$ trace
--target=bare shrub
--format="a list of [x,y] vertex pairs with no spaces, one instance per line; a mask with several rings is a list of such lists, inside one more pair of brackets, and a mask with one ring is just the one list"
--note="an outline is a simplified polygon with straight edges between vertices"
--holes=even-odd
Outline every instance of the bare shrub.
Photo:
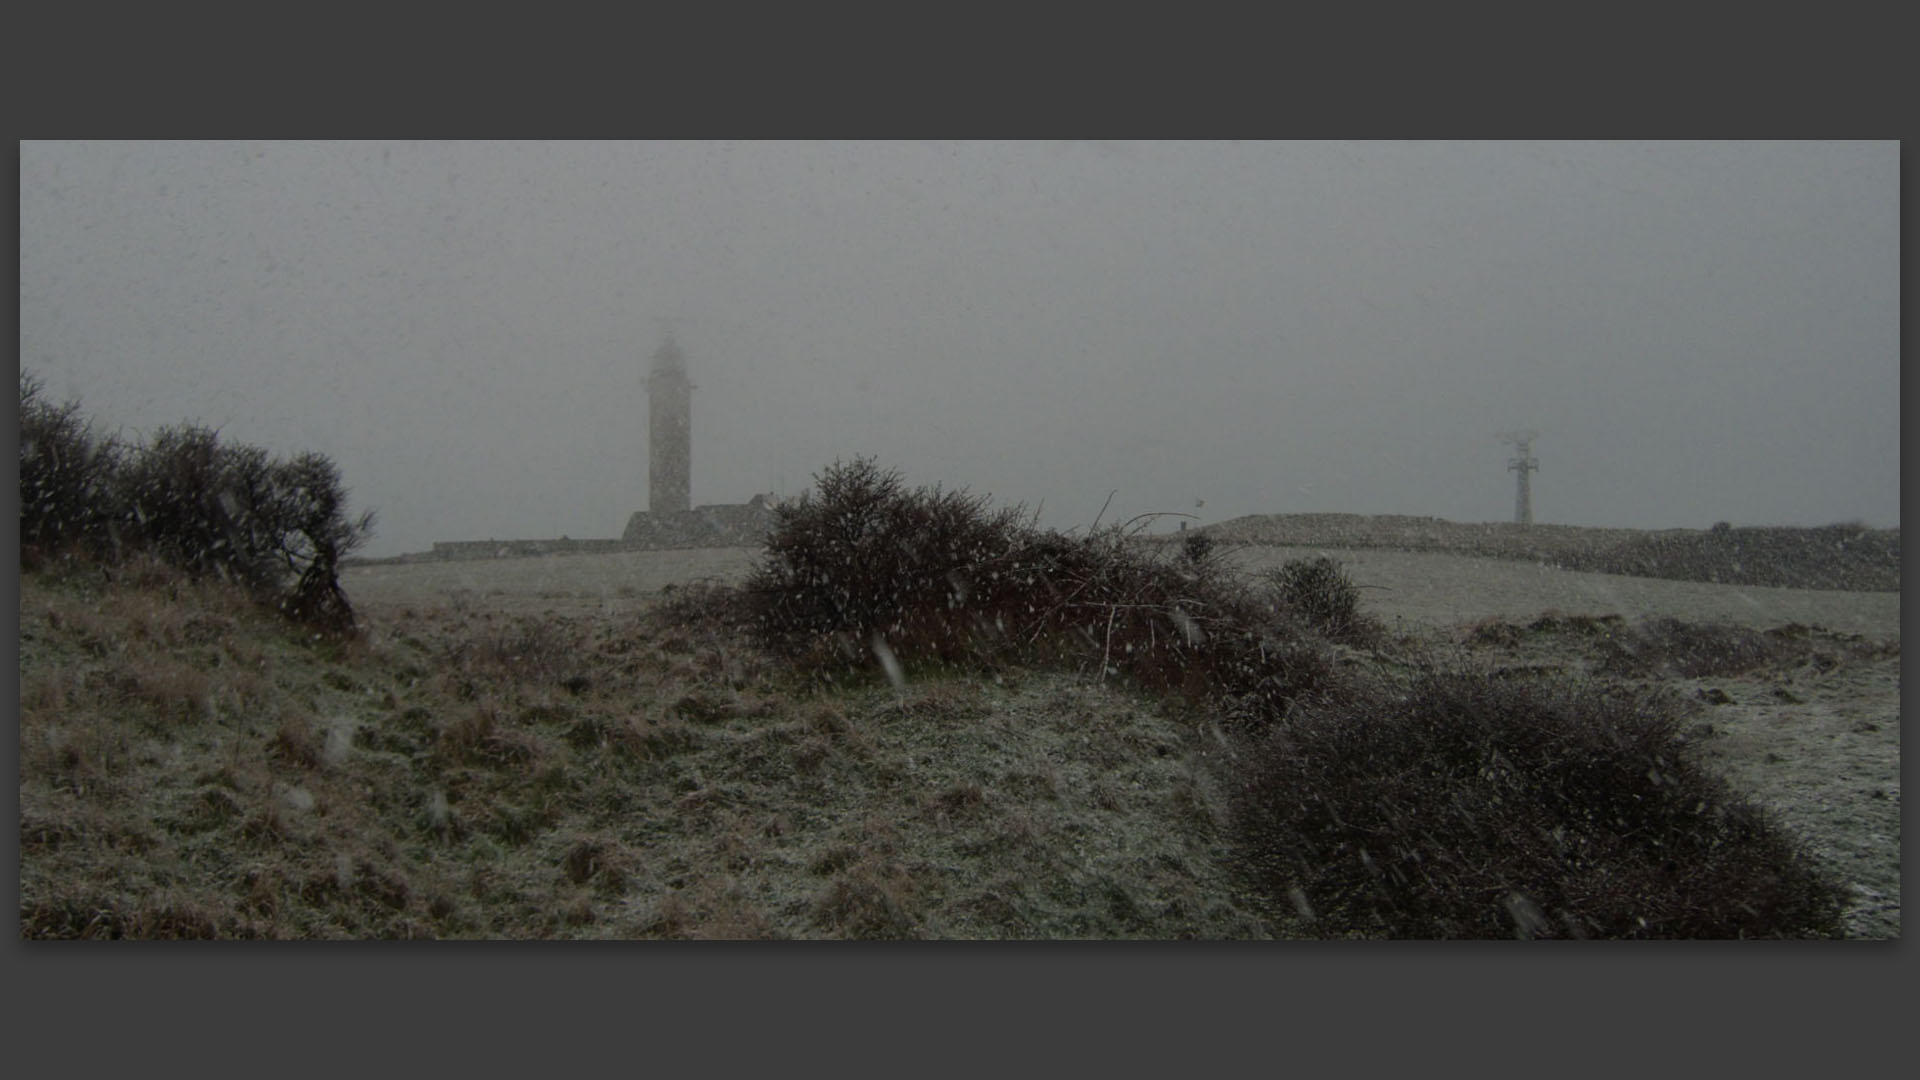
[[1243,712],[1271,714],[1298,694],[1321,689],[1333,669],[1323,646],[1295,621],[1277,618],[1214,560],[1168,558],[1136,543],[1130,526],[1113,526],[1076,537],[1029,528],[1018,509],[990,511],[984,498],[933,489],[908,490],[896,474],[861,459],[830,467],[818,476],[818,492],[779,508],[765,556],[743,589],[755,635],[775,651],[820,670],[885,671],[896,683],[931,665],[983,669],[1008,661],[1075,668],[1102,678],[1123,677],[1146,689],[1260,706]]
[[1205,533],[1196,531],[1186,534],[1183,541],[1183,553],[1190,562],[1197,564],[1204,564],[1216,554],[1217,546],[1213,537]]
[[865,643],[877,634],[910,651],[922,650],[947,660],[966,654],[974,644],[965,610],[979,591],[993,589],[983,577],[1020,547],[1027,535],[1017,508],[988,512],[985,498],[936,489],[907,490],[897,472],[882,469],[866,458],[831,466],[816,477],[817,492],[778,507],[763,558],[746,585],[758,607],[758,624],[771,635],[786,640],[847,631]]
[[36,565],[51,557],[78,551],[103,555],[115,547],[114,527],[116,511],[113,501],[118,492],[115,478],[125,448],[115,439],[97,439],[77,400],[58,405],[47,400],[41,379],[23,371],[20,378],[20,438],[21,550],[24,561]]
[[1343,566],[1335,559],[1324,555],[1291,560],[1268,574],[1267,579],[1277,602],[1283,610],[1294,614],[1332,640],[1353,644],[1368,642],[1378,637],[1379,628],[1359,612],[1360,588],[1350,580]]
[[24,374],[21,381],[22,553],[25,564],[37,564],[50,555],[80,553],[111,565],[141,554],[152,555],[197,577],[218,576],[246,585],[297,621],[334,632],[351,631],[353,611],[338,583],[338,563],[370,537],[374,519],[371,511],[350,519],[338,468],[324,455],[308,452],[281,462],[255,446],[223,443],[215,430],[195,424],[164,427],[143,447],[95,439],[76,402],[50,405],[37,378]]

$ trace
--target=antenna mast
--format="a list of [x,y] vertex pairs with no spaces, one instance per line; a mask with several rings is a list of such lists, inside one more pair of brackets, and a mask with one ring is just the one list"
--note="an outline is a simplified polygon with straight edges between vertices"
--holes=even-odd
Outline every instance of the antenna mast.
[[1538,469],[1538,460],[1531,456],[1531,443],[1539,437],[1536,431],[1529,429],[1502,433],[1497,436],[1502,442],[1516,445],[1516,456],[1508,460],[1507,469],[1517,473],[1517,483],[1514,519],[1516,523],[1527,525],[1533,524],[1530,499],[1529,472]]

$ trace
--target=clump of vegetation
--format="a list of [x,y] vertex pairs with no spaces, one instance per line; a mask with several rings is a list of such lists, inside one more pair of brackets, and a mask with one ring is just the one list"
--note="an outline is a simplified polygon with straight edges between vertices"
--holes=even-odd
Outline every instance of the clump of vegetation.
[[1259,744],[1233,799],[1240,856],[1251,877],[1279,905],[1291,906],[1305,931],[1415,938],[1497,937],[1686,938],[1837,936],[1846,896],[1771,819],[1689,758],[1678,730],[1678,709],[1666,698],[1565,682],[1500,680],[1487,674],[1432,672],[1420,678],[1406,696],[1367,695],[1296,713]]
[[1790,652],[1785,640],[1730,623],[1691,623],[1671,617],[1643,619],[1630,631],[1605,638],[1601,670],[1612,675],[1642,676],[1667,673],[1689,678],[1735,675],[1774,663]]
[[1609,637],[1620,631],[1624,625],[1624,617],[1615,613],[1596,615],[1577,613],[1566,613],[1550,610],[1540,614],[1528,625],[1528,629],[1538,632],[1557,633],[1564,632],[1587,638]]
[[1497,617],[1489,617],[1479,620],[1467,628],[1464,637],[1468,643],[1480,646],[1495,646],[1512,649],[1535,636],[1567,636],[1584,643],[1598,643],[1599,648],[1608,649],[1611,639],[1625,631],[1625,619],[1613,613],[1598,615],[1575,613],[1570,614],[1551,609],[1541,613],[1523,625]]
[[923,651],[948,660],[977,647],[965,609],[1000,592],[1000,570],[1017,573],[1017,554],[1030,543],[1017,508],[988,512],[985,499],[959,491],[907,490],[897,472],[881,470],[869,459],[829,467],[816,478],[817,491],[776,509],[763,561],[746,586],[756,601],[762,626],[774,637],[787,641],[839,634],[857,641],[862,650],[879,634],[896,653]]
[[298,622],[334,631],[351,630],[355,615],[337,580],[341,560],[371,537],[374,517],[370,511],[351,519],[338,469],[327,456],[310,452],[279,461],[258,447],[222,442],[214,430],[192,424],[162,428],[143,446],[95,437],[77,402],[52,405],[38,379],[24,372],[21,381],[21,527],[23,568],[77,558],[112,567],[137,556],[154,556],[197,577],[218,577],[242,584]]
[[1184,554],[1189,561],[1195,564],[1204,564],[1213,556],[1217,549],[1217,544],[1213,537],[1203,532],[1195,531],[1185,535],[1183,542]]
[[[1005,662],[1033,663],[1128,679],[1139,688],[1232,705],[1236,715],[1255,716],[1325,687],[1333,671],[1307,625],[1260,602],[1216,560],[1169,558],[1135,542],[1126,525],[1092,530],[1080,538],[1032,528],[1018,508],[989,510],[985,499],[937,488],[909,490],[896,473],[860,459],[827,468],[817,478],[817,491],[778,508],[763,560],[742,590],[753,630],[766,645],[830,674],[833,667],[886,671],[896,679],[917,665],[988,669]],[[708,597],[707,606],[734,604],[722,590]]]
[[1285,610],[1296,614],[1331,640],[1357,644],[1377,639],[1380,629],[1376,622],[1363,615],[1359,609],[1360,587],[1353,583],[1338,560],[1323,555],[1291,560],[1266,575],[1277,602]]
[[105,551],[115,546],[113,501],[120,493],[118,477],[127,448],[113,438],[96,437],[77,400],[56,405],[46,398],[41,380],[23,371],[20,386],[20,440],[21,542],[23,558],[30,565],[48,555],[82,549]]

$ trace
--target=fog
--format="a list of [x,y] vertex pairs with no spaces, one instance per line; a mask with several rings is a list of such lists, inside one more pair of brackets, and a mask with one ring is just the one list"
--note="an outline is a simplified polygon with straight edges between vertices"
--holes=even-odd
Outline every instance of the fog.
[[1511,521],[1515,484],[1500,431],[1535,429],[1532,513],[1539,523],[1652,527],[1899,521],[1899,145],[1887,143],[651,144],[24,143],[20,148],[20,360],[57,398],[79,397],[99,430],[135,437],[190,419],[280,453],[318,449],[339,463],[355,504],[380,515],[370,556],[426,550],[434,540],[615,537],[647,499],[646,370],[669,327],[685,351],[693,390],[692,500],[697,505],[800,490],[831,460],[869,454],[915,483],[963,487],[1032,509],[1063,530],[1139,514],[1185,513],[1202,523],[1253,513],[1356,512]]

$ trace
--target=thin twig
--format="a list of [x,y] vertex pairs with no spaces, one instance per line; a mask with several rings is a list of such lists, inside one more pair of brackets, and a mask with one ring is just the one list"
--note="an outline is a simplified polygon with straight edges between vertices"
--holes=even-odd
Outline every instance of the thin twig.
[[1110,657],[1112,631],[1115,617],[1118,609],[1117,605],[1110,607],[1109,618],[1106,633],[1106,639],[1101,668],[1100,678],[1103,683],[1108,673],[1108,661]]
[[1119,527],[1123,533],[1136,522],[1146,519],[1155,519],[1159,517],[1168,516],[1187,518],[1195,518],[1196,515],[1178,512],[1146,512],[1135,516]]
[[1110,493],[1100,512],[1089,527],[1089,534],[1090,536],[1097,527],[1099,521],[1104,514],[1112,499],[1117,493],[1117,489],[1113,489]]

